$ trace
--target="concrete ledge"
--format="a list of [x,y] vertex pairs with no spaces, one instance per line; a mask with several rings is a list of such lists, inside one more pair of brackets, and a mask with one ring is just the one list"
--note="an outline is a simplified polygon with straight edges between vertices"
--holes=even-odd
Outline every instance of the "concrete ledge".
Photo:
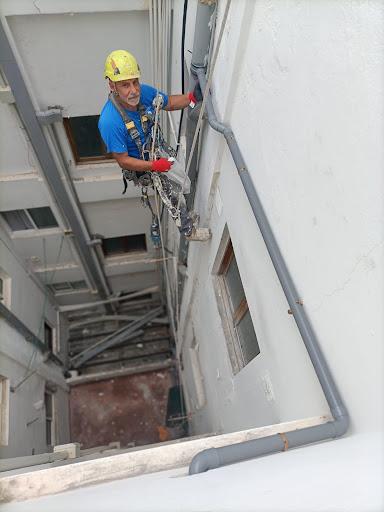
[[172,443],[151,445],[147,447],[140,447],[136,450],[104,458],[74,463],[67,466],[47,468],[17,475],[5,476],[0,479],[0,489],[1,503],[17,502],[47,495],[55,494],[88,486],[150,473],[188,466],[194,455],[205,449],[224,446],[245,441],[325,423],[333,418],[324,416],[290,422],[211,437],[187,439]]

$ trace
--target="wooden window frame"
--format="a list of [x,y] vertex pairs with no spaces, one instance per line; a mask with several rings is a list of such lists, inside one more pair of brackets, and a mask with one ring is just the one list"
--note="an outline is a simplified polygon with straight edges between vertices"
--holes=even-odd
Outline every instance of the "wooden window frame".
[[227,343],[228,352],[234,374],[238,372],[254,359],[246,362],[243,352],[237,327],[245,315],[249,310],[249,308],[245,293],[237,308],[233,311],[230,295],[225,279],[226,274],[235,255],[231,240],[228,233],[227,241],[223,247],[223,249],[218,257],[221,257],[217,266],[217,272],[213,271],[215,279],[215,288],[216,296],[225,336]]
[[[226,294],[230,295],[225,282],[225,277],[227,273],[234,256],[234,251],[231,240],[229,240],[227,245],[222,263],[219,269],[218,275],[223,279],[223,283],[226,289]],[[232,311],[234,323],[236,327],[249,309],[247,301],[245,294],[244,296],[236,310],[237,311]]]
[[[104,154],[104,156],[80,157],[78,152],[77,145],[70,123],[70,117],[64,117],[63,120],[64,127],[68,138],[73,156],[76,164],[100,163],[111,160],[114,160],[112,154],[107,152],[107,149],[102,138],[100,137]],[[92,116],[73,116],[76,117],[94,117]],[[97,123],[100,116],[97,114]]]

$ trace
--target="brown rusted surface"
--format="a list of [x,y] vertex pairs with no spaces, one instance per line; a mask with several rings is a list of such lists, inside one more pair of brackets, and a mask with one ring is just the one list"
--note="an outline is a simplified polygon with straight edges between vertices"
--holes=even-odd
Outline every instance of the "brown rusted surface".
[[136,445],[144,445],[159,442],[159,433],[158,426],[165,427],[168,391],[171,384],[170,370],[162,370],[153,372],[143,373],[80,385],[71,389],[70,400],[71,426],[71,441],[80,443],[82,449],[106,445],[113,441],[120,441],[123,447],[132,442]]

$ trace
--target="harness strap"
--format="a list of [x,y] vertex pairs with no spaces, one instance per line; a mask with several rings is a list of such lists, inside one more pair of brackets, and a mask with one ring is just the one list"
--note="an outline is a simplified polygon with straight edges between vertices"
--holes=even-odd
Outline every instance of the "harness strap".
[[[140,159],[144,159],[143,146],[140,138],[140,134],[134,123],[126,111],[118,101],[114,93],[110,91],[109,99],[120,115],[127,129],[129,134],[134,141],[139,151]],[[145,113],[145,107],[140,101],[139,106],[139,112],[142,130],[144,134],[146,140],[149,132],[149,120]],[[124,190],[122,194],[125,194],[128,185],[127,180],[132,180],[136,186],[138,182],[136,172],[122,169],[123,176]]]
[[[134,141],[139,151],[140,159],[144,159],[143,152],[143,146],[140,138],[140,134],[134,123],[125,110],[119,102],[112,91],[109,95],[109,99],[119,113],[129,134]],[[141,123],[142,129],[146,139],[149,132],[148,118],[145,114],[145,107],[140,101],[139,108],[139,112]]]

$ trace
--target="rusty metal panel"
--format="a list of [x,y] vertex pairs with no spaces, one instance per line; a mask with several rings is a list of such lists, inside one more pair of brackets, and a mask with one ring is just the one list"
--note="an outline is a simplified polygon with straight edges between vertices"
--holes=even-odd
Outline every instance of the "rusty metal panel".
[[165,427],[166,419],[168,389],[172,386],[171,370],[158,371],[138,374],[80,385],[71,389],[70,400],[71,432],[71,441],[80,443],[82,449],[109,444],[113,441],[120,441],[123,447],[132,442],[136,445],[144,445],[159,442],[159,427]]

